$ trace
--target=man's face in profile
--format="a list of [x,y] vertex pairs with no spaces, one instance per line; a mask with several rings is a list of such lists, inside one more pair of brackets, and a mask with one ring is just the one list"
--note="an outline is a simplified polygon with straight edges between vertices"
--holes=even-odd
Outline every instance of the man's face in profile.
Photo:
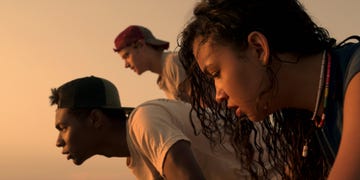
[[75,165],[80,165],[87,159],[96,154],[96,142],[95,129],[91,125],[89,116],[83,117],[78,117],[70,112],[68,108],[58,108],[56,111],[55,125],[59,132],[56,144],[57,147],[62,147],[62,154],[67,155],[68,160],[72,159]]

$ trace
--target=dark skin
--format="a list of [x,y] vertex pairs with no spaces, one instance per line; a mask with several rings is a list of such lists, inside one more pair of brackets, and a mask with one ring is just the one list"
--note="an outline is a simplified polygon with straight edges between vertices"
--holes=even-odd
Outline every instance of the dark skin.
[[[83,157],[82,154],[85,154],[83,158],[78,162],[76,161],[78,165],[92,156],[97,154],[106,156],[107,157],[129,157],[130,155],[126,139],[127,134],[126,131],[126,123],[116,123],[105,115],[98,109],[94,109],[85,119],[78,121],[75,119],[70,119],[75,117],[72,115],[67,113],[67,110],[57,110],[56,126],[60,132],[57,142],[57,146],[64,149],[66,154],[69,154],[68,147],[79,147],[80,153],[78,157]],[[163,166],[164,174],[165,178],[170,180],[181,179],[188,180],[192,179],[200,180],[205,179],[190,147],[190,143],[181,139],[173,145],[169,150],[165,158]],[[69,119],[75,123],[69,123],[66,126],[67,129],[78,132],[75,137],[73,133],[66,135],[62,135],[62,129],[59,128],[61,123]],[[84,140],[75,141],[73,144],[69,144],[68,138],[89,137],[90,135],[96,137],[86,146],[82,145]],[[76,153],[71,157],[76,159]],[[77,129],[74,130],[75,124]],[[83,142],[81,143],[75,144],[78,142]],[[86,152],[91,152],[90,154]]]

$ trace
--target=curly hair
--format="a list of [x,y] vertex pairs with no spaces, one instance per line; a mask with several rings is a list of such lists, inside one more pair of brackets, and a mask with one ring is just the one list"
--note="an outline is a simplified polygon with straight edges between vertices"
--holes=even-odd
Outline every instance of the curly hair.
[[[330,37],[325,29],[316,25],[305,11],[302,5],[297,0],[280,0],[276,1],[260,0],[206,0],[199,3],[194,10],[194,16],[180,35],[178,41],[180,59],[188,75],[187,80],[191,85],[191,98],[192,110],[196,112],[203,127],[203,132],[213,143],[217,142],[227,135],[231,136],[232,144],[244,169],[250,173],[253,179],[259,179],[260,174],[265,176],[270,173],[265,163],[269,161],[271,165],[283,179],[325,179],[332,165],[326,164],[316,141],[312,141],[307,158],[301,157],[304,139],[314,135],[313,124],[310,120],[310,112],[304,110],[284,109],[273,114],[272,119],[267,118],[259,123],[259,127],[245,117],[236,117],[233,111],[226,108],[226,102],[220,103],[215,102],[215,88],[213,80],[202,73],[196,61],[193,50],[194,38],[201,37],[200,46],[209,41],[215,44],[229,46],[239,53],[247,47],[247,36],[254,31],[260,32],[267,38],[270,51],[269,65],[267,69],[270,85],[262,94],[272,91],[277,88],[276,70],[272,69],[271,64],[275,59],[284,62],[291,62],[277,58],[277,53],[293,53],[299,57],[311,55],[321,52],[334,46],[336,40]],[[266,147],[264,147],[257,140],[260,136]],[[264,153],[268,154],[268,158],[264,158]],[[259,157],[254,157],[257,151]],[[223,125],[219,129],[219,123]]]

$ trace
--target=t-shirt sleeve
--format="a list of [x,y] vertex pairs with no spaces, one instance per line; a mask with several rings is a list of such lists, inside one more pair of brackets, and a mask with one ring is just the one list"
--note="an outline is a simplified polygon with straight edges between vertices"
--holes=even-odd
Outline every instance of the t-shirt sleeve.
[[163,165],[166,155],[170,148],[175,143],[180,140],[184,140],[189,141],[189,140],[184,134],[179,127],[179,123],[176,119],[172,117],[170,113],[163,107],[155,105],[145,105],[137,108],[129,122],[129,137],[132,142],[137,150],[146,157],[153,165],[162,176],[163,174]]
[[165,70],[169,86],[169,89],[176,99],[181,99],[181,94],[184,93],[179,91],[184,91],[184,90],[180,88],[181,83],[185,81],[186,75],[185,68],[184,70],[183,66],[179,60],[177,55],[175,54],[173,54],[172,58],[168,60],[167,66]]

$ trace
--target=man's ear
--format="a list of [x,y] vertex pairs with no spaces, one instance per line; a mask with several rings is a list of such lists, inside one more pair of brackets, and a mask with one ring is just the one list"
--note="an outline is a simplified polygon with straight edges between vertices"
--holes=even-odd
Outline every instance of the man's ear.
[[99,109],[94,109],[90,112],[89,119],[90,117],[90,122],[93,127],[97,128],[97,129],[102,127],[103,126],[105,122],[104,115]]
[[270,51],[269,48],[267,38],[261,33],[257,31],[252,31],[248,36],[248,41],[249,47],[251,47],[255,49],[257,56],[257,57],[261,62],[263,65],[267,65],[269,62]]
[[138,41],[134,42],[133,46],[135,49],[143,47],[145,43],[143,39],[139,39],[141,40],[136,40]]

